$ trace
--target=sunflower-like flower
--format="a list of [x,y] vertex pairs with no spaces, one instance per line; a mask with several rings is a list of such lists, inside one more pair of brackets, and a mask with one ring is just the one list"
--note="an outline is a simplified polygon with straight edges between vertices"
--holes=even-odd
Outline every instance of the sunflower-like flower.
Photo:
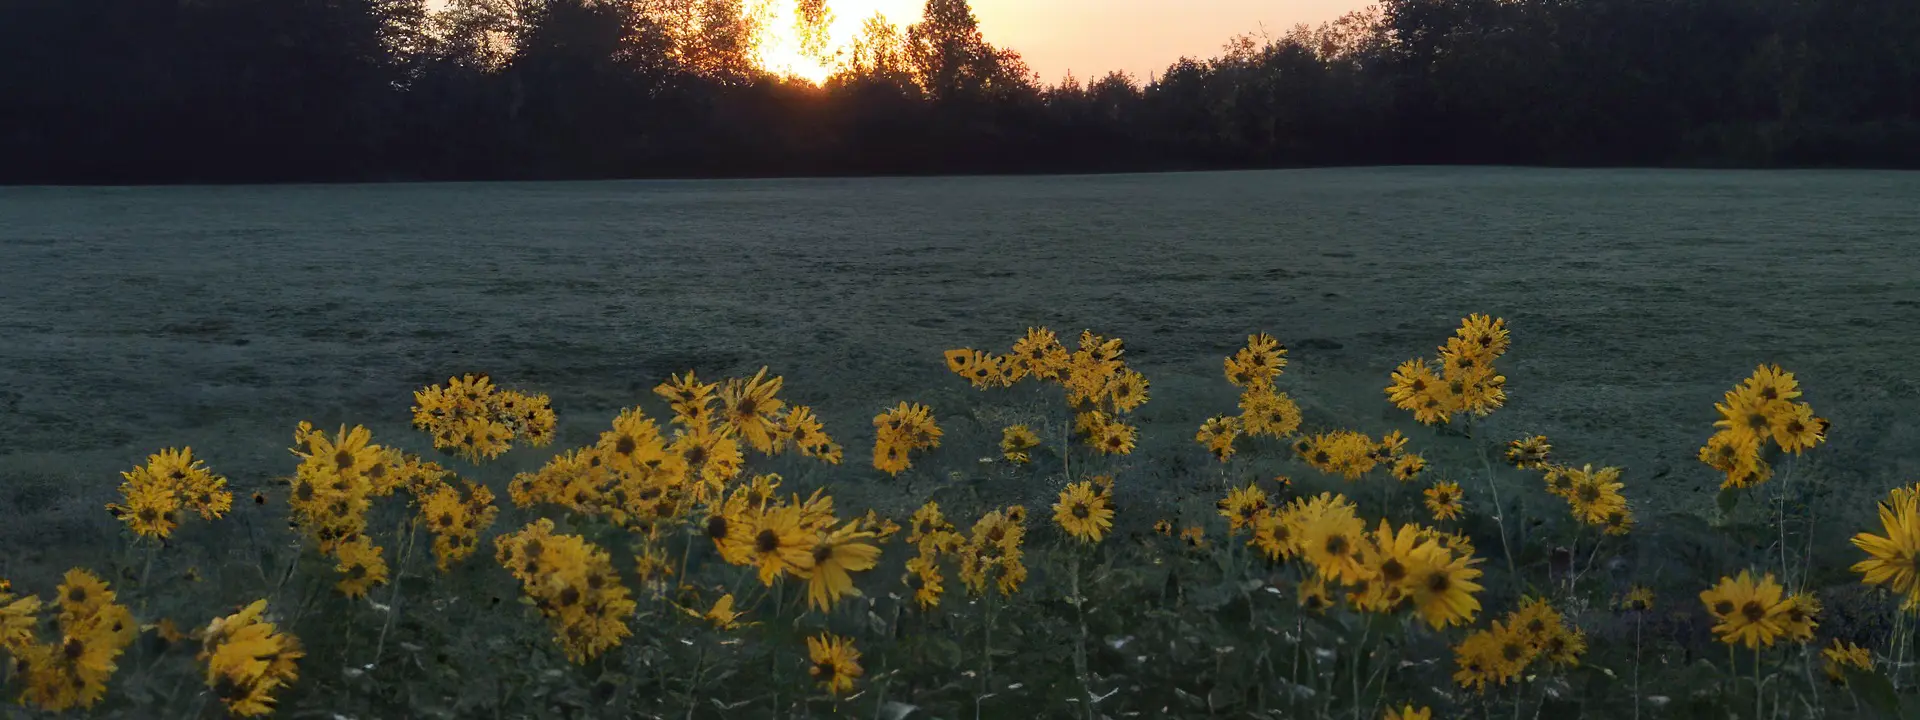
[[925,405],[902,402],[897,406],[874,417],[873,424],[877,431],[873,461],[876,468],[892,475],[911,467],[910,453],[924,449],[937,448],[943,433],[931,415],[931,410]]
[[1384,456],[1379,450],[1379,445],[1365,434],[1351,431],[1335,431],[1302,438],[1294,443],[1294,451],[1311,466],[1324,473],[1340,475],[1348,481],[1356,480],[1376,467]]
[[1862,575],[1862,582],[1867,585],[1883,586],[1902,598],[1903,606],[1910,610],[1920,606],[1920,547],[1920,499],[1910,492],[1903,493],[1898,488],[1877,506],[1884,535],[1861,532],[1850,539],[1851,544],[1867,553],[1870,557],[1853,565],[1851,570]]
[[1769,572],[1756,580],[1749,571],[1743,570],[1737,578],[1723,577],[1716,586],[1700,593],[1700,599],[1717,622],[1713,630],[1725,644],[1744,644],[1750,649],[1773,645],[1776,639],[1787,632],[1785,624],[1788,601],[1783,595],[1783,589]]
[[1431,709],[1424,706],[1417,708],[1410,703],[1398,709],[1388,706],[1382,720],[1431,720],[1432,716]]
[[1188,549],[1194,551],[1201,551],[1210,546],[1204,528],[1196,525],[1182,528],[1178,535],[1180,542]]
[[807,642],[812,666],[808,672],[829,693],[836,696],[852,690],[858,680],[864,673],[859,663],[860,655],[851,640],[824,633],[816,637],[808,637]]
[[1119,372],[1110,379],[1105,390],[1112,407],[1118,412],[1129,412],[1136,409],[1149,400],[1149,383],[1143,374],[1130,369]]
[[1435,519],[1441,521],[1457,519],[1463,514],[1462,491],[1457,482],[1445,481],[1437,483],[1424,491],[1425,505]]
[[435,536],[434,547],[438,568],[443,572],[449,571],[451,564],[471,556],[477,549],[480,535],[492,524],[498,514],[492,491],[485,486],[464,480],[466,490],[465,496],[458,488],[443,482],[416,496],[420,511],[419,518]]
[[798,577],[808,580],[809,606],[825,613],[845,594],[860,595],[849,573],[869,570],[875,566],[881,551],[877,546],[864,542],[874,537],[873,533],[860,531],[856,522],[850,522],[839,529],[829,533],[820,533],[810,547],[795,564],[794,572]]
[[1024,336],[1013,345],[1011,356],[1023,375],[1029,375],[1042,380],[1056,380],[1066,371],[1071,357],[1052,331],[1045,328],[1029,328]]
[[1238,403],[1241,410],[1238,427],[1249,435],[1283,438],[1290,436],[1298,430],[1301,422],[1301,413],[1297,405],[1286,393],[1274,391],[1270,385],[1258,385],[1244,390]]
[[554,534],[552,520],[543,518],[516,532],[495,539],[496,559],[522,582],[523,591],[549,620],[556,639],[569,660],[581,665],[617,645],[632,633],[626,622],[637,607],[613,566],[609,553],[579,536]]
[[1608,466],[1595,471],[1590,464],[1580,469],[1563,469],[1570,482],[1567,500],[1575,517],[1588,524],[1595,525],[1605,525],[1610,514],[1627,508],[1627,501],[1619,492],[1625,485],[1619,481],[1620,469]]
[[930,501],[915,511],[910,521],[907,542],[918,545],[934,539],[938,534],[952,530],[952,524],[947,521],[941,511],[937,502]]
[[1506,453],[1507,462],[1520,469],[1545,469],[1551,461],[1551,445],[1546,437],[1541,434],[1529,437],[1510,441]]
[[1110,420],[1102,423],[1096,430],[1092,442],[1095,448],[1105,455],[1122,455],[1131,453],[1137,444],[1138,427],[1116,420]]
[[711,625],[715,630],[734,630],[743,626],[739,619],[745,614],[735,610],[735,597],[730,592],[717,599],[707,611],[684,607],[679,608],[686,614]]
[[780,376],[767,377],[768,368],[763,367],[750,379],[729,379],[719,393],[722,406],[720,417],[722,424],[732,429],[734,435],[741,438],[757,451],[766,454],[778,452],[783,429],[776,418],[784,403],[776,396],[784,383]]
[[1395,460],[1392,471],[1393,476],[1402,482],[1410,482],[1418,478],[1421,472],[1425,470],[1427,466],[1425,458],[1418,454],[1405,454]]
[[739,533],[728,539],[728,549],[722,552],[746,558],[757,570],[760,581],[769,586],[783,574],[798,571],[803,563],[808,563],[815,538],[802,527],[800,509],[791,506],[769,507],[751,518],[751,522]]
[[1287,364],[1285,347],[1269,335],[1261,333],[1249,336],[1247,345],[1224,361],[1224,371],[1228,380],[1236,386],[1249,389],[1271,385]]
[[907,587],[913,591],[915,602],[923,609],[930,609],[938,606],[944,590],[943,577],[940,566],[937,546],[933,542],[921,546],[917,556],[908,560],[903,581]]
[[1208,419],[1203,423],[1195,437],[1196,442],[1206,447],[1211,454],[1221,462],[1225,462],[1235,454],[1234,442],[1241,433],[1239,417],[1231,416],[1216,416]]
[[207,663],[206,683],[232,714],[245,717],[266,715],[274,713],[277,693],[298,679],[297,662],[304,654],[297,639],[279,631],[273,623],[264,619],[268,601],[261,599],[232,615],[215,619],[205,631],[200,659]]
[[1270,507],[1268,497],[1265,491],[1256,485],[1228,489],[1228,494],[1217,503],[1219,514],[1226,519],[1230,531],[1237,531],[1248,528],[1259,515]]
[[1303,555],[1321,576],[1331,582],[1356,583],[1370,579],[1362,547],[1364,540],[1364,523],[1350,512],[1333,511],[1323,513],[1303,521],[1300,531],[1300,545]]
[[199,460],[193,457],[191,448],[165,449],[149,456],[147,464],[122,473],[123,482],[120,487],[123,503],[111,504],[107,507],[139,537],[165,540],[178,525],[180,511],[190,508],[206,520],[221,519],[232,507],[232,493],[226,489],[227,480],[213,473]]
[[1109,497],[1106,492],[1094,490],[1093,483],[1084,481],[1070,484],[1061,492],[1057,503],[1053,505],[1054,517],[1057,524],[1071,536],[1083,542],[1096,543],[1100,542],[1104,534],[1111,530],[1114,511],[1109,505]]
[[24,687],[20,702],[53,711],[92,707],[104,697],[108,682],[117,670],[117,660],[139,632],[130,610],[117,602],[116,593],[90,571],[75,567],[67,572],[57,590],[59,636],[51,643],[39,643],[35,633],[41,602],[36,598],[15,599],[0,589],[0,648],[12,653],[16,669]]
[[1455,549],[1436,542],[1421,545],[1412,553],[1408,563],[1408,589],[1415,612],[1435,629],[1470,622],[1481,607],[1475,595],[1482,587],[1474,581],[1483,573],[1473,566],[1479,561],[1468,553],[1456,553]]
[[1834,638],[1829,646],[1821,651],[1824,672],[1832,682],[1845,684],[1848,669],[1871,673],[1873,667],[1873,657],[1870,651],[1857,645]]
[[334,555],[338,562],[335,569],[342,576],[335,587],[345,596],[351,598],[365,597],[371,588],[385,584],[388,579],[388,567],[382,555],[382,550],[367,535],[360,535],[338,546]]
[[1039,445],[1039,439],[1035,433],[1025,425],[1017,424],[1004,428],[1000,448],[1004,457],[1011,462],[1023,464],[1030,462],[1029,451]]
[[682,375],[670,375],[668,380],[652,389],[655,394],[667,400],[674,415],[672,423],[689,427],[711,424],[714,419],[713,402],[719,387],[717,383],[701,383],[691,370]]

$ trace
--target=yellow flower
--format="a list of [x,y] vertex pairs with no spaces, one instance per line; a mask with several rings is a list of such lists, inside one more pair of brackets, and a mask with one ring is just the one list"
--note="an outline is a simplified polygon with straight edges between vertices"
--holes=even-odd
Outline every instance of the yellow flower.
[[1810,406],[1803,404],[1794,404],[1784,418],[1773,427],[1773,439],[1782,450],[1796,455],[1825,441],[1825,421],[1814,416]]
[[1236,386],[1247,388],[1269,385],[1283,370],[1287,363],[1285,347],[1269,335],[1262,333],[1249,336],[1247,345],[1225,360],[1224,368],[1227,379]]
[[907,543],[920,544],[931,539],[937,534],[952,530],[952,525],[944,517],[937,502],[929,502],[917,509],[911,519]]
[[1830,646],[1822,650],[1823,666],[1826,674],[1834,683],[1845,683],[1847,667],[1871,673],[1873,667],[1873,657],[1866,648],[1835,638]]
[[1623,610],[1644,612],[1653,609],[1654,595],[1651,589],[1643,586],[1635,585],[1630,587],[1620,601],[1618,606]]
[[1316,612],[1322,612],[1333,606],[1333,600],[1329,592],[1324,579],[1316,576],[1301,581],[1297,589],[1297,602],[1300,607]]
[[1241,413],[1239,417],[1239,428],[1250,435],[1284,438],[1293,434],[1297,431],[1301,422],[1301,413],[1296,403],[1285,392],[1276,392],[1269,386],[1262,385],[1249,388],[1243,392],[1239,402]]
[[1416,709],[1413,705],[1409,704],[1397,710],[1389,706],[1386,710],[1382,720],[1431,720],[1432,716],[1431,709],[1425,706]]
[[1232,457],[1235,451],[1233,444],[1240,433],[1239,418],[1232,416],[1215,416],[1205,421],[1195,436],[1196,441],[1207,448],[1219,461],[1225,462]]
[[1207,543],[1204,528],[1197,526],[1190,526],[1180,530],[1179,539],[1191,550],[1200,550],[1207,547]]
[[1114,409],[1120,412],[1129,412],[1146,403],[1149,398],[1147,379],[1137,371],[1125,370],[1111,379],[1105,389]]
[[263,619],[268,602],[264,599],[256,601],[236,614],[215,619],[204,632],[204,648],[198,657],[207,663],[206,683],[232,714],[249,717],[271,714],[275,708],[275,694],[297,679],[297,662],[304,654],[296,638],[277,631],[274,624]]
[[1570,485],[1567,499],[1575,517],[1589,524],[1597,525],[1606,524],[1609,514],[1627,507],[1624,497],[1618,492],[1625,486],[1618,481],[1620,469],[1609,467],[1594,470],[1590,464],[1579,470],[1565,469]]
[[[125,504],[111,504],[107,506],[132,532],[141,537],[155,539],[167,539],[177,526],[177,513],[180,507],[179,499],[173,488],[161,482],[146,480],[134,480],[122,485],[120,489]],[[136,471],[136,477],[147,477],[144,468]]]
[[1477,348],[1477,355],[1490,360],[1505,354],[1510,346],[1510,336],[1503,319],[1493,318],[1483,314],[1472,314],[1462,320],[1462,325],[1456,331],[1456,337],[1460,338],[1468,347]]
[[1468,635],[1454,650],[1457,669],[1453,676],[1455,682],[1463,687],[1483,694],[1488,683],[1505,683],[1507,676],[1505,669],[1507,662],[1502,659],[1502,645],[1492,632],[1478,631]]
[[1408,563],[1408,587],[1415,612],[1435,629],[1470,622],[1481,607],[1474,595],[1482,587],[1473,581],[1482,575],[1481,571],[1472,567],[1478,560],[1464,553],[1458,555],[1435,542],[1422,545],[1412,553]]
[[912,448],[897,439],[882,435],[876,439],[873,455],[873,467],[890,475],[895,475],[911,467],[909,455]]
[[729,379],[719,394],[722,402],[721,419],[723,424],[731,429],[734,435],[744,439],[751,447],[764,454],[776,452],[781,426],[774,418],[784,405],[776,396],[784,383],[780,376],[766,377],[768,369],[763,366],[752,379]]
[[1260,512],[1252,521],[1253,535],[1248,543],[1260,549],[1270,561],[1277,561],[1298,556],[1300,552],[1300,529],[1297,512],[1290,511],[1276,511],[1269,509]]
[[1057,379],[1068,367],[1069,355],[1052,331],[1045,328],[1029,328],[1025,336],[1013,344],[1013,357],[1023,374],[1031,375],[1038,379],[1047,380]]
[[865,571],[874,567],[881,552],[878,547],[861,541],[872,537],[872,533],[858,531],[856,522],[850,522],[834,532],[820,534],[810,549],[795,565],[795,574],[809,581],[809,606],[826,613],[844,594],[860,595],[848,573]]
[[729,539],[733,552],[748,559],[758,570],[758,575],[762,583],[770,586],[782,573],[798,571],[801,563],[808,562],[815,538],[810,536],[801,525],[800,509],[790,506],[769,508],[758,514],[744,532]]
[[1418,421],[1427,424],[1444,421],[1446,415],[1438,403],[1434,402],[1434,390],[1442,384],[1427,361],[1416,359],[1403,362],[1392,374],[1392,384],[1385,389],[1390,401],[1401,409],[1414,412]]
[[908,560],[906,567],[907,573],[902,579],[914,592],[914,599],[924,610],[938,606],[943,590],[942,577],[937,558],[931,551],[932,545],[923,545],[919,556]]
[[1802,644],[1811,642],[1814,638],[1814,632],[1818,625],[1818,615],[1822,610],[1822,606],[1818,599],[1808,595],[1794,594],[1787,596],[1782,609],[1783,618],[1782,623],[1785,633],[1791,639]]
[[1154,533],[1164,536],[1171,537],[1174,532],[1174,527],[1173,523],[1165,519],[1161,519],[1156,521],[1153,527]]
[[1250,527],[1256,517],[1270,506],[1264,490],[1255,485],[1249,485],[1245,487],[1230,489],[1226,497],[1218,502],[1219,514],[1226,519],[1231,531],[1236,531]]
[[1510,441],[1506,453],[1506,460],[1518,469],[1545,469],[1551,461],[1551,445],[1545,436],[1536,435],[1526,438]]
[[1721,641],[1728,644],[1742,643],[1751,649],[1774,644],[1775,639],[1786,632],[1785,621],[1787,600],[1782,598],[1783,590],[1770,572],[1756,580],[1749,571],[1743,570],[1737,578],[1723,577],[1716,586],[1699,594],[1703,603],[1718,622],[1713,629]]
[[612,429],[602,433],[596,446],[597,456],[621,470],[634,472],[643,467],[658,465],[664,458],[666,447],[655,421],[645,417],[639,407],[624,409],[612,422]]
[[1394,464],[1392,472],[1395,478],[1403,482],[1410,482],[1418,477],[1421,472],[1426,468],[1426,462],[1422,456],[1417,454],[1407,454],[1398,458]]
[[369,537],[362,535],[337,546],[335,554],[338,561],[335,569],[343,575],[336,588],[350,599],[364,597],[372,587],[385,584],[388,579],[388,568],[379,546],[373,544]]
[[682,611],[693,617],[700,619],[711,624],[714,628],[722,630],[734,630],[742,626],[739,620],[744,614],[734,610],[735,600],[733,594],[729,593],[716,600],[709,610],[703,611],[682,607]]
[[1920,576],[1915,572],[1920,560],[1920,500],[1912,494],[1895,492],[1877,506],[1885,535],[1858,533],[1849,542],[1869,554],[1869,558],[1852,565],[1852,571],[1862,574],[1862,583],[1869,585],[1882,585],[1903,598],[1903,606],[1909,609],[1920,607]]
[[1029,450],[1039,445],[1039,440],[1036,434],[1025,425],[1016,424],[1004,428],[1000,447],[1005,458],[1011,462],[1024,464],[1030,461]]
[[716,383],[703,383],[697,380],[693,372],[689,370],[684,376],[670,375],[669,380],[652,389],[655,394],[667,400],[675,416],[672,423],[690,427],[709,424],[713,418],[711,407],[718,387]]
[[1333,582],[1359,582],[1369,578],[1361,552],[1365,524],[1350,512],[1328,512],[1303,522],[1300,533],[1300,544],[1304,556],[1322,577]]
[[1462,492],[1457,483],[1451,481],[1439,482],[1424,491],[1425,503],[1435,520],[1443,521],[1457,519],[1463,513]]
[[1775,425],[1783,423],[1792,415],[1792,404],[1784,400],[1766,398],[1767,388],[1751,386],[1743,386],[1724,393],[1724,402],[1715,404],[1720,417],[1713,425],[1743,442],[1749,438],[1760,441],[1771,438]]
[[1099,543],[1104,534],[1111,529],[1114,512],[1108,505],[1108,494],[1094,490],[1090,482],[1071,483],[1060,494],[1058,502],[1053,506],[1056,523],[1071,536],[1084,542]]
[[678,465],[684,467],[689,481],[698,480],[706,486],[706,490],[694,493],[696,499],[705,499],[705,495],[722,487],[741,473],[744,461],[739,442],[724,426],[694,426],[676,431],[674,440],[668,448],[668,453],[678,458]]
[[1134,448],[1137,436],[1137,427],[1118,421],[1107,421],[1099,428],[1095,439],[1095,447],[1104,454],[1130,454]]
[[807,640],[812,667],[809,674],[830,693],[837,696],[852,689],[863,671],[859,663],[860,653],[855,649],[851,640],[824,633],[815,638],[810,636]]

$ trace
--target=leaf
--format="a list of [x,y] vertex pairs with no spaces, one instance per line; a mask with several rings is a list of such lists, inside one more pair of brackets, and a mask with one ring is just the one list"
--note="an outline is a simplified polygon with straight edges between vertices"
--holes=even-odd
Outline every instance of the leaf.
[[1881,715],[1887,717],[1901,717],[1901,702],[1889,680],[1879,673],[1863,671],[1849,667],[1846,672],[1848,685],[1862,701]]
[[1721,489],[1716,498],[1716,503],[1723,517],[1730,517],[1738,504],[1741,492],[1738,488],[1729,487]]

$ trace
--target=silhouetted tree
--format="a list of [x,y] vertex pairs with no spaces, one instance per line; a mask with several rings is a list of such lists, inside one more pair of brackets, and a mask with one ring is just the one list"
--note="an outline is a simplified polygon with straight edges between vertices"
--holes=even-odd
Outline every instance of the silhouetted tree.
[[430,10],[426,0],[0,0],[0,182],[167,182],[857,173],[1082,171],[1412,162],[1470,163],[1920,166],[1920,17],[1911,0],[1390,0],[1324,25],[1232,39],[1212,58],[1183,58],[1142,82],[1114,72],[1042,86],[1016,52],[988,42],[967,0],[926,0],[921,20],[903,28],[876,15],[844,49],[821,46],[831,0],[789,0],[810,52],[837,60],[837,70],[822,88],[771,77],[755,65],[758,16],[744,0],[451,0]]

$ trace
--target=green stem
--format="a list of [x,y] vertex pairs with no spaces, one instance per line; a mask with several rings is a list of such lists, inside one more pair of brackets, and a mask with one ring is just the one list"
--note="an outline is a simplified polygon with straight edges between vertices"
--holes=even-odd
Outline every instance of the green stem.
[[1499,532],[1502,547],[1509,569],[1510,575],[1517,577],[1516,565],[1509,545],[1504,522],[1505,508],[1498,493],[1496,479],[1483,440],[1476,431],[1477,429],[1470,419],[1468,434],[1469,438],[1475,445],[1485,472],[1490,493],[1497,511],[1494,516]]
[[1080,554],[1077,547],[1073,551],[1070,573],[1071,581],[1071,601],[1075,607],[1078,620],[1078,641],[1075,647],[1075,657],[1076,671],[1081,681],[1086,704],[1085,709],[1088,720],[1095,720],[1094,697],[1086,655],[1087,629],[1084,611],[1085,598],[1081,595],[1079,582],[1080,578]]

